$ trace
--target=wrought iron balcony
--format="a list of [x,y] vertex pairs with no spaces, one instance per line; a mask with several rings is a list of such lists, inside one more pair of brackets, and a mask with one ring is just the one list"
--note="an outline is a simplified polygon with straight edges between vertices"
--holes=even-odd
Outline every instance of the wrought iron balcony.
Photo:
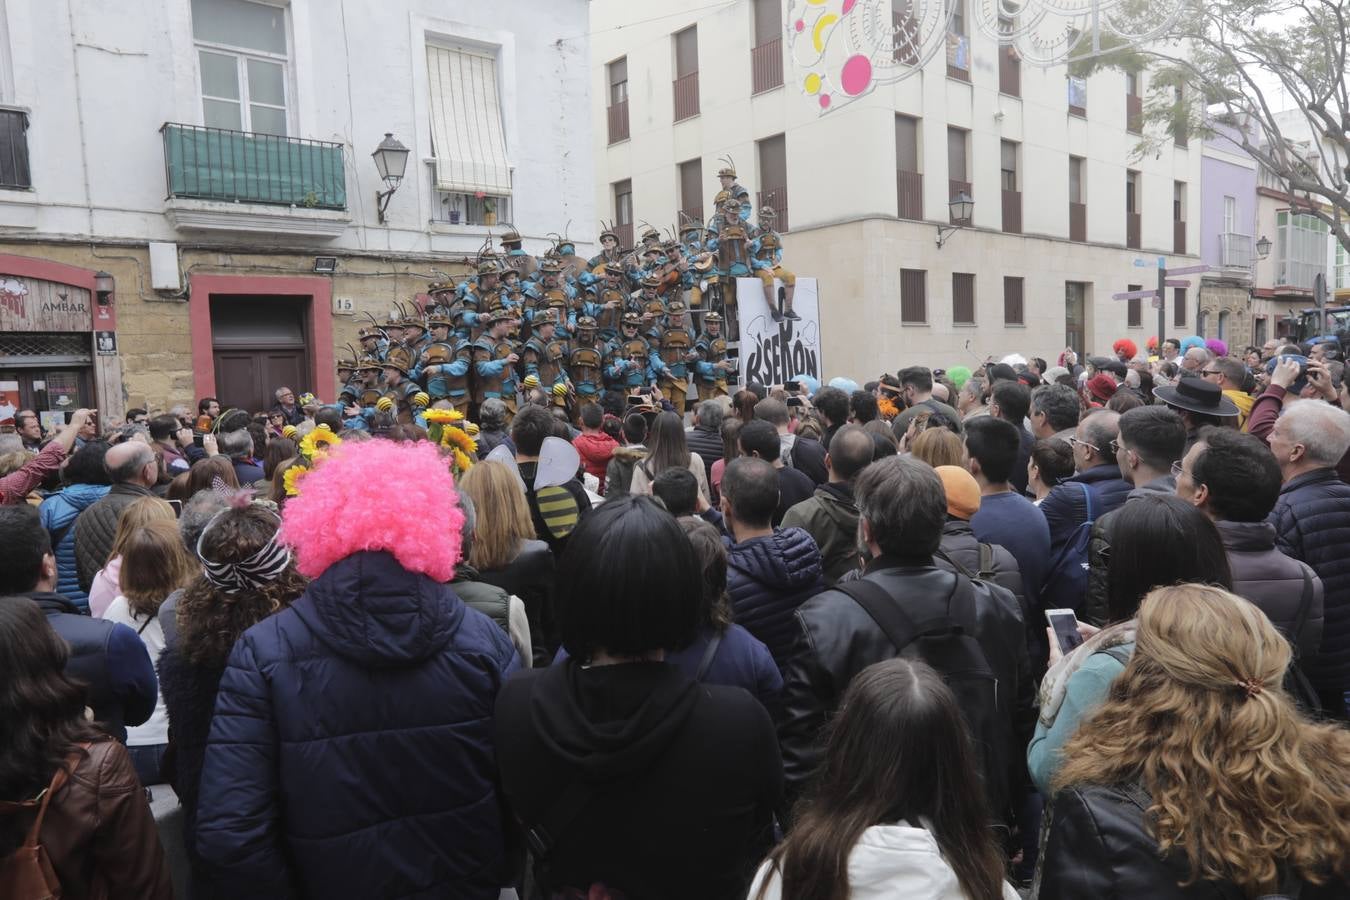
[[260,204],[322,210],[343,210],[347,209],[343,148],[341,144],[282,136],[172,123],[162,126],[167,189],[169,198]]

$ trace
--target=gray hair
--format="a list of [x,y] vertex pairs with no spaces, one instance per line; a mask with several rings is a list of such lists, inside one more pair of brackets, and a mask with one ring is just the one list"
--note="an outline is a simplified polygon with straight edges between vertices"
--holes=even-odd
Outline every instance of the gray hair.
[[504,426],[508,412],[505,403],[497,398],[488,398],[480,405],[479,414],[479,423],[482,430],[499,430]]
[[886,555],[908,560],[930,559],[938,547],[947,512],[945,490],[935,470],[924,462],[909,456],[891,456],[872,463],[860,473],[853,489],[861,523],[866,520],[874,540]]
[[1111,461],[1112,455],[1108,445],[1118,437],[1120,413],[1107,409],[1092,409],[1085,414],[1079,422],[1083,427],[1083,435],[1087,442],[1098,450],[1098,455],[1104,460]]
[[137,441],[126,444],[132,448],[132,454],[122,464],[115,467],[107,467],[113,483],[118,484],[127,483],[137,476],[144,467],[156,461],[153,450],[146,444]]
[[1303,445],[1307,458],[1327,466],[1335,466],[1350,449],[1350,414],[1340,408],[1319,400],[1299,400],[1290,403],[1283,409],[1279,421],[1284,423],[1285,436],[1290,442]]
[[1037,387],[1032,393],[1031,410],[1045,413],[1052,429],[1058,432],[1076,426],[1080,418],[1081,407],[1077,394],[1070,387],[1056,383]]
[[282,386],[276,389],[274,393],[274,397],[278,400],[286,393],[294,393],[290,388]]
[[719,429],[725,414],[724,406],[716,400],[711,399],[701,403],[696,411],[699,425],[704,428],[714,430]]
[[457,491],[458,505],[464,516],[464,520],[461,529],[461,545],[460,556],[457,564],[466,564],[472,549],[474,537],[476,530],[476,509],[472,499],[464,490]]
[[251,435],[245,430],[241,429],[222,433],[218,437],[218,448],[221,453],[232,459],[241,459],[249,457],[253,450],[253,441]]
[[196,557],[198,541],[205,528],[214,516],[228,505],[226,500],[214,490],[202,490],[193,495],[183,506],[178,522],[179,532],[183,542],[189,553]]
[[1192,347],[1186,351],[1183,358],[1198,360],[1202,360],[1204,364],[1207,364],[1215,358],[1213,353],[1206,348],[1202,347]]

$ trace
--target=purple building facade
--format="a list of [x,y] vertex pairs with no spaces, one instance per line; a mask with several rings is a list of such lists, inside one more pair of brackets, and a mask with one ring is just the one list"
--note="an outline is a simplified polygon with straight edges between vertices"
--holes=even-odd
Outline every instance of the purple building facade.
[[1216,134],[1204,140],[1202,148],[1201,193],[1200,257],[1212,270],[1199,279],[1198,294],[1193,300],[1196,310],[1196,332],[1204,337],[1222,339],[1235,354],[1248,344],[1259,345],[1274,332],[1267,315],[1254,313],[1252,299],[1254,268],[1257,258],[1257,163],[1241,148],[1236,130],[1220,124]]

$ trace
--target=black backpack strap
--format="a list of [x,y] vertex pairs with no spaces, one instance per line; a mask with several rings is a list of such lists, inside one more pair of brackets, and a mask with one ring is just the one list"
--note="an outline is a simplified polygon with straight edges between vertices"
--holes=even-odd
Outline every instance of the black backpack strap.
[[868,613],[899,652],[909,645],[919,633],[915,624],[899,603],[877,584],[864,578],[838,583],[834,587],[851,598]]
[[[970,579],[976,579],[978,576],[962,564],[953,558],[944,550],[940,548],[935,553],[936,556],[951,565],[955,571],[965,576]],[[983,564],[983,548],[987,545],[981,544],[981,561]]]
[[694,681],[702,682],[715,658],[723,636],[721,632],[714,632],[700,660],[694,676]]
[[992,581],[996,574],[993,548],[990,544],[983,542],[979,542],[979,566],[978,579],[984,581]]
[[594,795],[593,787],[579,780],[573,780],[560,794],[542,818],[526,830],[525,839],[537,867],[546,869],[547,860],[557,841],[557,836],[561,835],[591,801]]
[[1303,587],[1299,606],[1289,638],[1297,656],[1298,644],[1300,635],[1310,613],[1314,592],[1313,580],[1305,563],[1302,568]]

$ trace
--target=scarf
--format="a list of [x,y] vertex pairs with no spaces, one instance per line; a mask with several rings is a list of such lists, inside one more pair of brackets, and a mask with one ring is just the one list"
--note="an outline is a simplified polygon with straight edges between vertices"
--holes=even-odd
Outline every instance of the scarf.
[[1241,391],[1229,389],[1222,392],[1223,395],[1233,401],[1238,408],[1238,429],[1242,430],[1256,400],[1251,395]]
[[1039,694],[1039,722],[1048,728],[1053,725],[1066,695],[1068,683],[1073,675],[1091,655],[1118,645],[1135,642],[1136,636],[1136,620],[1131,620],[1106,627],[1063,657],[1048,670],[1042,681]]
[[260,589],[278,578],[291,562],[290,549],[278,543],[276,531],[266,544],[249,557],[235,562],[217,562],[207,559],[203,553],[202,544],[205,536],[230,508],[218,512],[208,523],[197,542],[196,552],[203,565],[203,574],[214,587],[230,595]]

